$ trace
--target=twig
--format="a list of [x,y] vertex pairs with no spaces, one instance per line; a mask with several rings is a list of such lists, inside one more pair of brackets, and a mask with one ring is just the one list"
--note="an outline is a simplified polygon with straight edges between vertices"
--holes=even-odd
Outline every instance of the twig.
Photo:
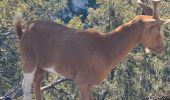
[[0,97],[0,100],[11,100],[12,99],[12,95],[21,87],[21,81],[15,88],[8,93],[2,97]]
[[4,77],[0,74],[0,78],[4,80],[9,83],[10,83],[12,82],[8,79]]
[[[15,99],[19,97],[23,96],[23,91],[21,87],[21,81],[19,85],[17,85],[17,87],[13,89],[13,90],[2,97],[0,97],[0,100],[2,100],[6,98],[14,98]],[[66,81],[72,81],[70,79],[62,78],[58,80],[56,80],[41,88],[41,91],[46,91],[46,90],[54,87],[54,86]]]
[[102,91],[101,96],[100,94],[99,100],[105,100],[106,96],[107,96],[108,92],[109,91],[106,90]]
[[13,90],[5,95],[5,97],[8,96],[12,97],[12,94],[13,96],[15,92],[21,88],[21,86],[22,82],[20,82]]

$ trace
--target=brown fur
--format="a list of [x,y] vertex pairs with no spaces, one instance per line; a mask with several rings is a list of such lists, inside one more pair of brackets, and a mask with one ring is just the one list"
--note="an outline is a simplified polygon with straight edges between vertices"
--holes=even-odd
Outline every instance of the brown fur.
[[152,18],[152,16],[146,16],[140,15],[135,18],[131,21],[121,26],[109,33],[102,33],[92,30],[80,30],[69,28],[51,21],[36,21],[31,23],[26,26],[25,30],[19,40],[20,52],[21,50],[23,65],[23,69],[24,73],[32,72],[36,67],[37,70],[34,81],[34,86],[36,86],[35,92],[37,100],[41,100],[40,87],[40,83],[44,75],[45,74],[41,74],[47,72],[43,69],[53,66],[55,67],[55,71],[60,74],[75,81],[79,88],[80,92],[80,100],[92,100],[91,91],[91,87],[100,83],[104,80],[117,63],[127,55],[136,44],[142,43],[155,52],[160,53],[164,50],[164,46],[162,38],[159,30],[160,26],[158,26]]

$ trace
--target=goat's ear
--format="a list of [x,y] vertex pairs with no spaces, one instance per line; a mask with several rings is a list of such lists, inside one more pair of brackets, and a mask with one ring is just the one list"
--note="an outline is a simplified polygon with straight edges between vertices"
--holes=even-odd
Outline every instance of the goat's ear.
[[156,25],[161,26],[161,25],[170,23],[170,18],[169,20],[155,19],[148,19],[143,22],[147,23],[147,25],[152,26],[152,25]]
[[167,20],[163,23],[166,24],[170,23],[170,19],[168,20]]
[[162,20],[157,19],[156,21],[155,19],[156,24],[160,26],[164,24],[166,24],[170,23],[170,19],[168,20],[164,20],[160,19]]

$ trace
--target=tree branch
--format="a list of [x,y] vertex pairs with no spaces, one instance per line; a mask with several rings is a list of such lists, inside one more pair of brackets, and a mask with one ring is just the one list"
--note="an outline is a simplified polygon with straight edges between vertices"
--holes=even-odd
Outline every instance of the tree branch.
[[66,81],[72,81],[70,79],[62,78],[58,80],[56,80],[54,81],[45,86],[41,88],[41,91],[44,91],[55,86],[56,85]]

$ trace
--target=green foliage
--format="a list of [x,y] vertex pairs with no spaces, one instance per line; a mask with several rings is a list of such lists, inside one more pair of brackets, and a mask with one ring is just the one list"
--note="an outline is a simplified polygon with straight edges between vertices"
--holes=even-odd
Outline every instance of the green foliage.
[[72,27],[78,29],[83,29],[83,25],[84,26],[80,18],[78,17],[73,17],[69,22],[67,25],[68,27]]
[[20,66],[20,63],[18,62],[19,58],[20,55],[17,52],[18,46],[16,42],[16,38],[15,34],[9,33],[12,31],[9,31],[7,27],[1,27],[0,30],[0,85],[1,83],[0,88],[1,88],[0,91],[0,96],[4,95],[7,91],[13,89],[16,85],[17,84],[21,81],[21,70],[19,66]]
[[[9,92],[10,90],[14,89],[16,85],[20,83],[22,79],[21,68],[20,54],[18,52],[18,41],[16,35],[12,30],[12,20],[15,13],[22,12],[26,21],[38,20],[53,20],[58,23],[64,24],[69,27],[72,27],[78,29],[83,29],[87,23],[93,28],[103,32],[107,32],[111,31],[117,27],[128,21],[132,19],[137,15],[141,13],[141,11],[138,7],[136,1],[124,0],[93,0],[91,7],[96,7],[94,8],[88,8],[88,14],[87,19],[80,16],[73,16],[69,9],[69,0],[1,0],[0,3],[0,61],[0,96],[2,96]],[[164,25],[161,30],[166,45],[166,49],[165,53],[160,55],[150,54],[145,54],[142,45],[137,46],[117,67],[117,68],[111,71],[111,73],[106,80],[105,80],[99,85],[93,88],[93,94],[96,100],[98,100],[105,94],[105,100],[129,100],[150,99],[159,98],[163,94],[169,94],[170,92],[170,41],[170,25]],[[55,99],[60,100],[78,100],[79,93],[77,88],[74,82],[64,82],[58,85],[43,92],[46,100],[51,100]],[[164,0],[159,7],[159,13],[161,17],[165,19],[170,19],[170,2]],[[41,85],[44,86],[56,79],[56,76],[59,80],[60,76],[58,75],[49,74],[46,79]],[[151,2],[147,0],[147,4],[151,6]],[[97,4],[98,6],[93,6],[92,4]]]
[[[110,0],[104,0],[106,1],[101,0],[97,2],[100,4],[100,5],[98,9],[89,8],[91,9],[89,9],[89,13],[88,17],[89,23],[91,23],[93,27],[94,28],[101,31],[107,32],[112,30],[126,22],[130,20],[136,16],[136,12],[135,14],[137,8],[135,4],[133,5],[129,4],[127,1],[121,0],[114,1]],[[134,1],[133,3],[135,3]]]

